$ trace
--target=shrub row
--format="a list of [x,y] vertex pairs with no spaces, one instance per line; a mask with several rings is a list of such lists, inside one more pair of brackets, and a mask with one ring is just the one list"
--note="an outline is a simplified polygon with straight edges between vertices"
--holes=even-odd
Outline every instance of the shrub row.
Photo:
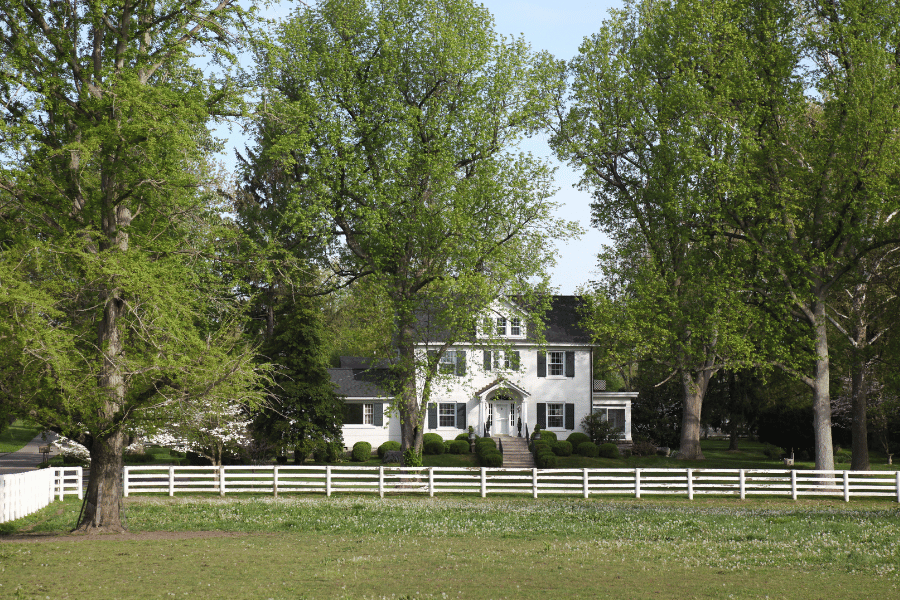
[[476,439],[475,448],[475,452],[479,459],[480,466],[489,467],[501,467],[503,463],[503,456],[498,449],[495,441],[489,437],[485,437]]

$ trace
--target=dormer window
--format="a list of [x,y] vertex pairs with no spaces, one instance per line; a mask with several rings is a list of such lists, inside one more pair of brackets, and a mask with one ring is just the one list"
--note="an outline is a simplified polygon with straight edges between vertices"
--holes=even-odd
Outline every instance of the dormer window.
[[506,318],[501,316],[496,318],[496,336],[506,336],[506,328],[507,322]]
[[521,322],[519,318],[515,317],[510,320],[510,336],[521,336]]

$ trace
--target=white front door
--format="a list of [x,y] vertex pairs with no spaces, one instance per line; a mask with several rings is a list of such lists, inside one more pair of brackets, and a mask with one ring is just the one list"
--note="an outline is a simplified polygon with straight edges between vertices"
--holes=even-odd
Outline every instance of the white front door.
[[510,406],[509,403],[494,403],[494,409],[492,429],[495,435],[509,435]]

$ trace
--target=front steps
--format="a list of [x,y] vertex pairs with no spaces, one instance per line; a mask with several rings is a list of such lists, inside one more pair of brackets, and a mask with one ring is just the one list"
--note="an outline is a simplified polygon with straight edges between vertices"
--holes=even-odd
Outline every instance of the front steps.
[[494,435],[493,438],[496,442],[499,449],[502,443],[503,453],[503,468],[514,469],[531,469],[535,467],[534,459],[528,448],[528,444],[525,438],[515,437],[503,435]]

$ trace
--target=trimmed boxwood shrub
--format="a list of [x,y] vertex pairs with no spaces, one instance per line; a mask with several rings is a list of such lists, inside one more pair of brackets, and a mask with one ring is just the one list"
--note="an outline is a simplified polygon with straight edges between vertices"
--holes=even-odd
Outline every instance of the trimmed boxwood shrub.
[[394,441],[388,441],[381,444],[378,448],[377,452],[380,459],[383,459],[386,452],[391,451],[400,450],[401,446],[400,442]]
[[558,441],[551,445],[554,454],[558,456],[570,456],[572,453],[572,444],[567,441]]
[[481,448],[491,448],[496,450],[497,448],[496,442],[490,437],[486,437],[477,439],[475,443],[476,449],[476,453],[479,453]]
[[441,455],[445,452],[444,442],[431,439],[424,444],[423,449],[424,454],[429,455]]
[[435,433],[425,433],[423,436],[423,447],[431,441],[437,441],[443,443],[443,438],[439,434]]
[[365,462],[371,459],[372,449],[370,442],[360,441],[354,444],[351,455],[352,460],[356,462]]
[[545,441],[543,439],[532,442],[530,449],[535,456],[545,451],[552,451],[552,447],[550,443]]
[[612,459],[619,458],[619,452],[618,448],[615,444],[611,443],[605,443],[599,447],[598,451],[600,456],[604,458],[608,458]]
[[592,442],[583,442],[578,446],[577,450],[578,454],[582,456],[591,458],[595,458],[599,456],[599,449],[597,445]]
[[488,467],[502,467],[503,463],[503,455],[499,451],[495,450],[493,451],[489,451],[479,456],[479,459],[481,466]]
[[[463,440],[468,441],[468,438],[469,434],[467,433],[459,433],[455,438],[455,440]],[[476,435],[477,440],[479,436]]]
[[317,462],[324,462],[333,463],[338,461],[341,457],[343,450],[342,444],[338,442],[325,442],[325,443],[318,445],[314,451],[314,460]]
[[590,437],[586,434],[581,432],[574,432],[568,436],[566,441],[570,442],[573,448],[577,448],[582,443],[591,441]]
[[557,456],[552,452],[544,452],[536,456],[535,463],[538,468],[555,468],[557,465]]
[[449,450],[451,454],[465,454],[469,453],[470,447],[468,442],[464,440],[456,440],[450,443],[450,448]]
[[[541,429],[540,432],[542,441],[553,442],[557,441],[557,437],[556,433],[548,430]],[[534,439],[534,435],[538,432],[534,432],[532,435],[532,439]]]

